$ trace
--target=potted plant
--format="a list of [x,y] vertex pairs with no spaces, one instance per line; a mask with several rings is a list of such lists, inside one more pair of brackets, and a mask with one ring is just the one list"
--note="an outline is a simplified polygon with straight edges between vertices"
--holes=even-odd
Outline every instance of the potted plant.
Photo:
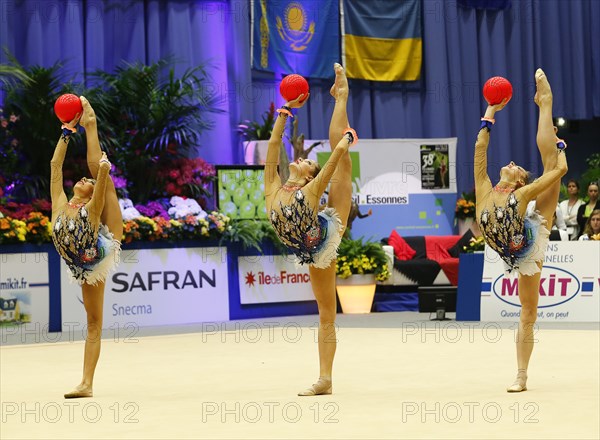
[[264,164],[266,160],[266,156],[268,145],[268,140],[270,139],[275,119],[275,107],[272,101],[269,108],[262,116],[262,124],[254,121],[245,120],[238,124],[237,130],[243,139],[244,157],[245,163],[249,165],[256,164]]
[[462,193],[462,197],[457,200],[455,208],[455,225],[458,224],[458,234],[462,236],[467,230],[471,229],[471,230],[475,236],[480,236],[481,233],[477,224],[475,221],[476,211],[475,191],[468,193]]
[[375,291],[376,281],[384,281],[389,277],[388,258],[381,244],[377,242],[366,241],[362,238],[354,240],[345,236],[340,243],[336,265],[337,283],[337,292],[344,313],[370,313]]
[[478,237],[475,237],[471,238],[468,245],[467,246],[463,246],[463,253],[474,253],[483,252],[485,248],[485,241],[482,235]]

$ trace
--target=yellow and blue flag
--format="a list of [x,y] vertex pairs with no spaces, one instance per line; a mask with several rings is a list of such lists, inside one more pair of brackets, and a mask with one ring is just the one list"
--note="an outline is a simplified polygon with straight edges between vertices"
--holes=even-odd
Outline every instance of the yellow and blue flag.
[[333,76],[333,63],[339,61],[340,48],[339,17],[339,0],[319,0],[297,1],[275,0],[254,0],[252,11],[252,65],[254,69],[284,74],[295,73],[308,77],[319,78],[329,78]]
[[343,0],[342,54],[347,75],[352,78],[376,81],[410,81],[419,79],[422,65],[422,35],[421,0]]

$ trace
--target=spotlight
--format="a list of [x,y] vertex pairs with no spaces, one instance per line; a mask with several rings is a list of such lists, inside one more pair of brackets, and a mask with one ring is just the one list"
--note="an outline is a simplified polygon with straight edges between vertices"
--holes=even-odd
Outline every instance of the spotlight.
[[562,117],[558,117],[557,120],[556,125],[559,127],[563,127],[565,126],[567,122],[565,118]]

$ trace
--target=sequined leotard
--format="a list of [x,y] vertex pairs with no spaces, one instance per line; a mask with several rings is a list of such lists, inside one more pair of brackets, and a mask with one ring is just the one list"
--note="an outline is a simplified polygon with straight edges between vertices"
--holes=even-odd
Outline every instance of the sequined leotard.
[[[100,224],[97,231],[89,219],[89,214],[85,206],[80,206],[76,208],[61,212],[55,219],[52,238],[56,249],[67,265],[74,281],[81,283],[85,282],[93,284],[108,272],[108,268],[104,271],[104,265],[100,263],[108,256],[114,254],[115,249],[118,245],[113,239],[112,235],[104,225]],[[107,261],[108,265],[113,265],[113,261]]]
[[62,167],[66,153],[69,137],[65,134],[57,145],[51,163],[51,192],[53,207],[53,242],[58,252],[67,265],[71,280],[79,284],[96,284],[105,280],[110,270],[118,264],[120,252],[120,242],[113,239],[113,235],[104,224],[99,223],[99,217],[104,205],[105,192],[110,166],[100,166],[95,187],[89,204],[74,205],[68,202],[63,188]]
[[270,220],[277,234],[284,244],[296,255],[299,264],[310,264],[320,268],[326,268],[337,255],[337,249],[341,240],[340,229],[342,224],[336,211],[332,208],[327,208],[315,215],[315,210],[306,202],[304,193],[299,189],[294,192],[289,204],[285,204],[280,201],[279,206],[281,212],[271,209]]
[[478,223],[488,245],[495,250],[506,264],[508,273],[518,269],[525,260],[537,259],[532,255],[538,252],[536,241],[545,221],[539,214],[533,211],[524,216],[519,213],[519,202],[512,192],[507,198],[504,206],[499,206],[494,203],[492,209],[483,209],[478,219]]

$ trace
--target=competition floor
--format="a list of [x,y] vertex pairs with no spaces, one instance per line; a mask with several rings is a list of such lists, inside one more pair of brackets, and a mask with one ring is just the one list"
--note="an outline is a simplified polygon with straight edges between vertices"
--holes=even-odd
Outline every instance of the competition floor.
[[600,435],[600,332],[597,324],[540,325],[529,374],[529,391],[515,395],[504,392],[515,375],[514,324],[431,322],[428,315],[409,312],[354,316],[340,315],[333,396],[297,397],[295,393],[311,384],[318,374],[315,335],[316,316],[309,316],[210,324],[177,328],[113,329],[106,332],[95,381],[95,398],[65,401],[61,396],[80,380],[83,347],[80,330],[48,335],[32,332],[9,332],[2,328],[0,355],[0,397],[2,408],[0,438],[89,439],[106,438],[135,439],[208,438],[246,439],[279,438],[341,439],[346,438],[410,438],[597,439]]

